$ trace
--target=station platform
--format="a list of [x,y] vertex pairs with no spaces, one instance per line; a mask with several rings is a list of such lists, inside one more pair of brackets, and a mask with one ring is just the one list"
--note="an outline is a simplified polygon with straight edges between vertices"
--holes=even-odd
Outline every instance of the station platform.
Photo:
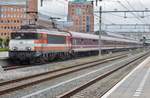
[[9,55],[8,57],[8,52],[0,52],[0,60],[7,59],[8,59]]
[[103,96],[100,98],[150,98],[150,57],[149,57],[146,59],[133,70],[122,80],[117,84]]

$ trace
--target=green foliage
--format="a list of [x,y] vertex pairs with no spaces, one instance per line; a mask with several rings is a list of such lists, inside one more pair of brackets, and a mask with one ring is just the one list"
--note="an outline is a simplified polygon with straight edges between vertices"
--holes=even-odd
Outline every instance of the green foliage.
[[0,38],[0,47],[2,47],[3,40],[4,39]]
[[9,46],[9,43],[10,39],[8,38],[4,39],[0,38],[0,48],[5,48]]
[[9,38],[6,38],[4,41],[4,46],[7,47],[8,47],[10,39],[9,41]]
[[9,49],[7,48],[0,48],[0,52],[9,51]]

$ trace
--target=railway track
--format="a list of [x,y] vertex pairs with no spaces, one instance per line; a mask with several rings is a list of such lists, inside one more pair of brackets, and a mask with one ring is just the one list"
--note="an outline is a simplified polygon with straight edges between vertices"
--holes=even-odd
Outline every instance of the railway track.
[[[113,69],[108,71],[105,73],[93,79],[92,80],[85,83],[84,84],[72,89],[69,91],[58,96],[56,97],[59,98],[73,98],[71,97],[78,93],[90,86],[103,79],[114,73],[123,68],[127,66],[135,63],[139,60],[142,59],[148,55],[148,54],[144,55],[138,57],[134,59],[129,61],[129,62],[122,64],[116,68]],[[106,93],[109,89],[106,91],[105,91]]]
[[20,65],[22,66],[16,65],[11,65],[9,66],[5,66],[1,67],[5,70],[4,71],[16,69],[28,67],[32,67],[28,65]]
[[[13,62],[10,62],[10,64],[6,66],[2,66],[3,69],[4,69],[4,71],[8,71],[8,70],[21,69],[22,68],[32,67],[32,66],[41,66],[41,64],[27,65],[25,63],[24,65],[19,65],[19,64],[13,64]],[[56,62],[57,63],[57,62],[61,62],[61,61],[53,61],[55,63]],[[48,64],[48,62],[43,64]],[[79,58],[76,58],[76,59],[79,59]],[[123,54],[123,53],[122,53]],[[63,61],[63,60],[62,60]]]
[[17,79],[3,82],[0,83],[0,95],[2,95],[6,93],[14,91],[24,87],[39,83],[44,81],[52,79],[66,75],[70,73],[76,72],[82,70],[96,66],[98,66],[100,64],[106,63],[106,62],[115,60],[126,57],[128,55],[126,54],[119,54],[121,55],[117,55],[113,57],[109,57],[104,59],[97,60],[86,63],[73,66],[69,67],[56,70],[42,73],[30,76]]

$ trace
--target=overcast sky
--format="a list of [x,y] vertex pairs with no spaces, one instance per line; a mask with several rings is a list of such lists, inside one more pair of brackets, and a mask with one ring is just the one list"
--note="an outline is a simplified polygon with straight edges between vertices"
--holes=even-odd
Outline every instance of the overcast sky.
[[[126,16],[128,18],[124,18],[124,13],[107,13],[102,15],[102,22],[105,24],[150,24],[150,13],[127,13]],[[115,10],[113,9],[122,10],[145,10],[145,8],[146,8],[150,9],[150,0],[103,0],[103,10],[106,11]],[[39,1],[38,5],[39,9],[39,12],[43,14],[48,16],[48,17],[52,16],[53,17],[59,17],[63,19],[67,17],[68,9],[68,4],[67,0],[44,0],[43,7],[40,6],[40,0],[37,1]],[[19,2],[26,2],[26,0],[0,0],[0,2]],[[99,14],[95,15],[95,27],[97,30],[98,26],[98,23],[99,19],[98,15]],[[98,7],[95,6],[95,11],[98,11]],[[143,16],[144,16],[144,18],[140,18]],[[149,27],[148,30],[150,31]],[[96,14],[95,12],[94,14]],[[143,27],[142,29],[144,29]]]
[[[103,23],[106,24],[113,24],[111,23],[120,24],[138,24],[145,24],[145,23],[149,24],[150,22],[150,13],[127,13],[126,16],[128,18],[124,18],[124,13],[110,13],[106,14],[103,14]],[[103,0],[102,6],[103,4],[103,10],[107,11],[116,9],[119,10],[145,10],[145,8],[146,8],[150,9],[150,0]],[[40,7],[40,0],[39,3],[39,11],[44,14],[50,16],[59,17],[63,18],[67,17],[68,7],[68,2],[65,1],[67,0],[45,0],[43,4],[43,7]],[[97,29],[96,25],[98,24],[98,20],[99,18],[95,16],[95,26]],[[95,7],[95,11],[98,10],[98,7]],[[144,14],[145,18],[141,18]],[[118,2],[119,1],[121,2]]]

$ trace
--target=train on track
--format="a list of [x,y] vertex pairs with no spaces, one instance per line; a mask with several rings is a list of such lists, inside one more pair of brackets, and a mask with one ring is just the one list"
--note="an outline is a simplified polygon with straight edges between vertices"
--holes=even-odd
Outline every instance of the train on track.
[[[34,62],[42,62],[55,59],[56,58],[60,58],[64,59],[69,58],[75,56],[81,55],[85,55],[98,54],[99,48],[99,36],[97,35],[92,34],[75,32],[67,31],[54,30],[42,29],[21,29],[21,30],[11,34],[11,39],[9,45],[10,50],[9,52],[9,56],[11,60],[23,62],[24,61],[29,63]],[[102,50],[102,51],[106,51],[124,49],[129,49],[138,48],[143,46],[141,42],[135,40],[122,37],[118,36],[114,36],[107,34],[101,36],[101,42],[100,46]]]

